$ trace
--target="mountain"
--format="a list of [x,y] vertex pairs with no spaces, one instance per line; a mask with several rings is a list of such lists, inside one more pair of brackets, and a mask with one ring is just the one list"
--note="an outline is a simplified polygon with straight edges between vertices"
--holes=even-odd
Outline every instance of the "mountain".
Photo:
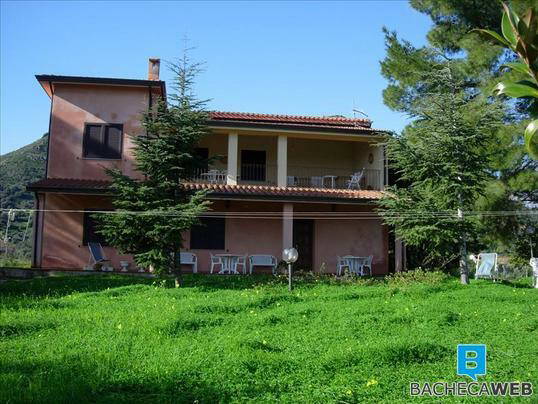
[[[48,133],[36,141],[9,153],[0,156],[0,205],[2,209],[17,208],[33,208],[34,195],[25,190],[27,184],[38,180],[44,177],[47,153]],[[27,231],[25,245],[21,244],[28,221],[28,213],[19,212],[10,226],[8,233],[8,246],[14,250],[20,257],[27,257],[30,251],[31,241],[31,222]],[[2,210],[1,223],[2,232],[1,237],[3,242],[6,227],[7,213]]]

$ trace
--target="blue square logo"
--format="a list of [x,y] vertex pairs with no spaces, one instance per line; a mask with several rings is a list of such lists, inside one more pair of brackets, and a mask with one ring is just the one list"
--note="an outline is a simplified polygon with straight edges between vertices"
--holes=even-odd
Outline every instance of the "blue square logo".
[[468,376],[475,381],[477,381],[477,376],[481,376],[486,375],[486,345],[482,344],[459,344],[457,347],[457,374],[461,376]]

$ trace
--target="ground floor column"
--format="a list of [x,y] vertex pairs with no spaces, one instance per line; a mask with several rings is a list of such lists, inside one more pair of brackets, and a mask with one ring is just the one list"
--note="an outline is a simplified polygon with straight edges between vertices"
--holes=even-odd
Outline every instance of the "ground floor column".
[[282,245],[282,249],[289,248],[293,247],[293,204],[289,203],[285,203],[283,206],[283,222]]

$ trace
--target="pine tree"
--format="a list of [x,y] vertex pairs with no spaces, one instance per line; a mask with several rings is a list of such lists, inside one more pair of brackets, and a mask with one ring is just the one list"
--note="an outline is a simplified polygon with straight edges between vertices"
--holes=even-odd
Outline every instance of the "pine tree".
[[[427,35],[427,45],[418,47],[398,37],[397,33],[385,29],[386,57],[381,63],[381,72],[389,82],[383,94],[385,104],[394,110],[411,114],[416,102],[420,103],[423,97],[432,90],[423,79],[424,75],[441,66],[450,65],[453,76],[465,86],[466,90],[480,97],[489,97],[501,78],[516,81],[524,78],[524,74],[516,71],[505,72],[504,63],[514,61],[516,56],[474,30],[487,29],[501,34],[502,3],[489,0],[410,0],[412,7],[430,17],[433,24]],[[521,210],[538,203],[538,162],[528,158],[523,142],[523,135],[529,116],[529,102],[525,100],[516,101],[503,100],[503,125],[491,134],[487,146],[489,157],[489,178],[485,188],[486,192],[476,200],[475,210]],[[524,223],[516,217],[483,217],[480,226],[482,244],[476,248],[494,249],[499,252],[517,253],[514,243],[515,239],[506,235],[516,234]],[[533,4],[533,0],[521,0],[512,4],[519,13]]]
[[181,283],[179,253],[183,245],[182,233],[198,222],[198,217],[210,207],[204,191],[193,192],[187,189],[184,183],[196,170],[209,162],[197,156],[195,149],[201,138],[209,133],[207,123],[208,115],[204,108],[206,101],[196,99],[193,91],[195,79],[202,69],[201,64],[190,62],[187,49],[179,62],[169,64],[175,75],[174,85],[175,93],[171,95],[169,104],[164,100],[159,100],[152,109],[143,114],[141,123],[146,134],[133,137],[136,169],[143,175],[144,180],[137,180],[123,174],[117,169],[106,170],[112,181],[111,189],[115,211],[111,214],[104,213],[96,214],[100,226],[98,231],[106,238],[108,242],[122,253],[132,254],[136,263],[144,267],[152,267],[158,273],[173,272],[176,277],[176,287]]
[[407,127],[402,135],[389,138],[387,146],[387,154],[400,179],[408,185],[403,187],[397,185],[390,187],[380,203],[380,212],[385,222],[395,228],[396,235],[407,244],[421,249],[425,254],[424,263],[433,266],[446,266],[462,255],[462,282],[467,283],[465,252],[466,238],[476,234],[476,220],[458,216],[458,212],[472,211],[476,200],[480,194],[489,176],[488,170],[489,164],[487,147],[491,134],[501,123],[502,111],[498,104],[488,102],[483,98],[478,98],[466,88],[465,83],[455,78],[449,66],[438,66],[420,80],[429,90],[409,109],[414,122]]

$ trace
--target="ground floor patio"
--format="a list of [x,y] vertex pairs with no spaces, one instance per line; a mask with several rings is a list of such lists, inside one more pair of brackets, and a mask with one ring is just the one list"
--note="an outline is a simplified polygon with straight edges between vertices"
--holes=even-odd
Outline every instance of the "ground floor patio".
[[[326,273],[336,273],[338,256],[372,256],[372,275],[383,275],[389,273],[389,232],[375,212],[375,205],[370,202],[352,203],[297,201],[229,200],[215,199],[207,215],[201,218],[201,225],[184,234],[184,251],[192,252],[198,259],[197,269],[199,273],[209,273],[212,254],[234,254],[246,256],[261,254],[275,256],[279,262],[284,248],[295,247],[299,252],[299,259],[296,265],[297,269]],[[47,192],[38,194],[40,212],[35,230],[34,267],[46,269],[69,269],[80,270],[88,266],[90,255],[87,244],[90,240],[99,240],[91,219],[93,211],[111,209],[111,198],[100,195],[83,195]],[[130,262],[129,271],[138,271],[130,255],[122,255],[103,241],[103,251],[115,270],[121,270],[120,260]],[[271,272],[270,268],[258,267],[255,272]],[[185,266],[184,270],[190,270],[190,266]]]

